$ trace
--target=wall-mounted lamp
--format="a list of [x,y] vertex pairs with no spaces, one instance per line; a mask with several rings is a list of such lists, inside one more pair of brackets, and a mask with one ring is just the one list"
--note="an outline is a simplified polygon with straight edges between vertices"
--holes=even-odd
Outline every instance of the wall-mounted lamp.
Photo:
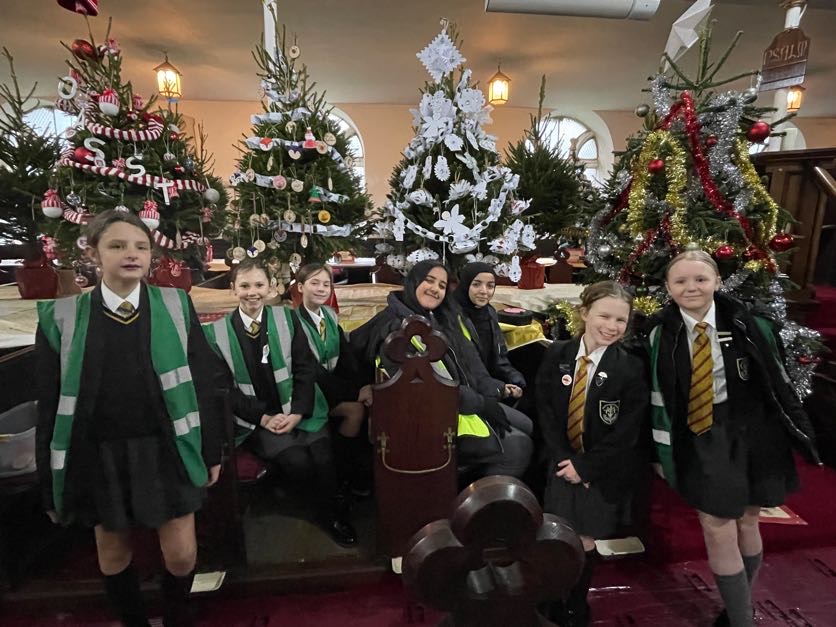
[[798,111],[802,105],[805,88],[803,86],[797,85],[790,88],[787,93],[787,111],[790,113],[794,113]]
[[502,73],[498,64],[498,69],[495,75],[489,80],[488,89],[488,99],[491,105],[499,105],[504,104],[509,100],[510,86],[510,78]]
[[181,83],[182,75],[177,68],[170,63],[167,54],[166,52],[164,62],[154,68],[157,78],[158,91],[160,95],[170,101],[176,101],[182,96]]

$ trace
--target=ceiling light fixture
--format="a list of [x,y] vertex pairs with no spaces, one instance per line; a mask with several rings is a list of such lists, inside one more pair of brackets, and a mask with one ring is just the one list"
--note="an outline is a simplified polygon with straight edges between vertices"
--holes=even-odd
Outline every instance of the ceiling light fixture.
[[501,72],[499,63],[497,71],[489,81],[488,88],[488,99],[491,105],[501,105],[508,102],[510,90],[510,78]]
[[165,58],[164,62],[154,68],[157,76],[158,93],[170,102],[174,102],[180,98],[182,94],[181,81],[182,75],[178,69],[169,62],[167,53],[165,53]]

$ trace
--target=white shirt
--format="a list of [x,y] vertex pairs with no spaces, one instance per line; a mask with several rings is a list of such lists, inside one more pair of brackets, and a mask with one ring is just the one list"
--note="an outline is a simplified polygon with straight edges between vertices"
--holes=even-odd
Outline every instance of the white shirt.
[[239,306],[238,312],[244,325],[245,329],[250,333],[253,322],[257,322],[261,324],[264,308],[262,307],[258,314],[256,318],[252,318],[243,312]]
[[141,285],[138,283],[134,290],[124,298],[118,295],[106,286],[105,281],[101,281],[101,288],[103,303],[111,312],[116,313],[118,308],[123,302],[127,301],[133,306],[135,310],[138,310],[140,297]]
[[[573,381],[576,376],[581,358],[585,356],[591,359],[591,363],[587,364],[587,374],[586,391],[588,391],[589,387],[604,354],[608,346],[602,346],[597,348],[587,355],[584,341],[582,336],[580,343],[578,352],[575,359],[575,371],[573,377]],[[606,374],[602,372],[601,375]]]
[[[708,324],[705,332],[708,337],[711,349],[711,355],[713,363],[713,380],[714,404],[718,404],[726,401],[728,397],[723,358],[716,325],[716,309],[713,301],[702,321]],[[689,344],[689,351],[693,360],[694,342],[698,334],[695,328],[699,321],[690,316],[679,308],[686,327],[686,332]]]
[[320,322],[322,318],[322,313],[321,309],[315,312],[306,307],[305,309],[311,318],[314,326],[319,331]]

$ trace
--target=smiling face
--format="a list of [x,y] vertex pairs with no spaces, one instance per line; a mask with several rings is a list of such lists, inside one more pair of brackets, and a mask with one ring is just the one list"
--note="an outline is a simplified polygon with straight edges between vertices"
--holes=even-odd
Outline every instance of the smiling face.
[[588,308],[582,307],[580,311],[581,317],[585,324],[584,339],[587,354],[602,346],[609,346],[622,338],[626,330],[630,313],[630,305],[622,299],[608,296],[594,301]]
[[239,306],[242,312],[252,318],[256,318],[270,295],[271,291],[270,282],[264,270],[257,268],[253,268],[237,273],[232,288],[233,295],[239,299]]
[[714,297],[714,292],[720,287],[720,278],[711,266],[701,261],[687,259],[683,259],[674,263],[668,270],[666,280],[666,288],[674,301],[682,310],[697,321],[701,321],[710,308]]
[[495,292],[496,284],[494,275],[489,272],[484,272],[476,275],[472,281],[468,289],[468,295],[471,302],[478,308],[482,308],[489,304]]
[[306,279],[303,283],[299,284],[299,290],[302,296],[304,306],[308,309],[315,312],[318,311],[321,306],[327,302],[331,294],[332,285],[331,281],[331,277],[326,270],[320,270]]
[[446,270],[441,267],[437,266],[432,268],[421,283],[417,286],[415,294],[417,300],[420,306],[431,311],[437,308],[443,301],[446,293],[448,277]]
[[90,248],[90,255],[100,266],[104,283],[112,290],[121,296],[127,296],[148,272],[151,259],[151,243],[146,233],[136,226],[126,222],[119,221],[111,224],[101,233],[95,248]]

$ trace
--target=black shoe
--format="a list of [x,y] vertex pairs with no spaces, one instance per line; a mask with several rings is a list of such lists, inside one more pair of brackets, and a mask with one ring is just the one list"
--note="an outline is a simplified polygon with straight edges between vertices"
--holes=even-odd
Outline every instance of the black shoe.
[[564,612],[562,621],[559,623],[561,627],[588,627],[590,624],[590,612],[588,604],[584,609],[579,611],[577,610],[568,609]]
[[335,518],[327,529],[335,543],[346,548],[355,546],[357,542],[356,532],[353,526],[348,520],[341,518]]
[[358,481],[352,483],[350,491],[353,496],[359,498],[366,498],[372,495],[372,488],[371,483]]
[[[730,622],[726,608],[720,613],[717,617],[713,623],[714,627],[730,627]],[[753,623],[755,622],[755,610],[753,609],[752,613]]]

